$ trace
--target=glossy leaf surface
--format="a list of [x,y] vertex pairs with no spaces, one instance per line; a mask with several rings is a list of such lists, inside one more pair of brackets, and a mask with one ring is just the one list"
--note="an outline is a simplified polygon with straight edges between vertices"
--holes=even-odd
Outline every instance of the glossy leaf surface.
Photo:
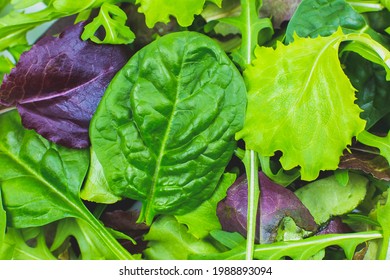
[[80,201],[78,193],[88,168],[88,151],[84,150],[76,151],[57,146],[44,139],[33,131],[24,129],[21,125],[18,113],[14,110],[0,115],[0,182],[5,208],[10,217],[8,224],[17,227],[23,227],[40,226],[68,216],[80,216],[84,209],[84,205]]
[[118,73],[109,86],[92,121],[90,131],[92,146],[103,168],[108,184],[115,195],[140,200],[144,203],[141,218],[150,223],[155,214],[160,213],[181,214],[196,207],[213,192],[235,148],[234,134],[242,127],[246,105],[245,86],[240,74],[222,50],[211,40],[199,34],[188,32],[168,34],[138,52],[122,70]]

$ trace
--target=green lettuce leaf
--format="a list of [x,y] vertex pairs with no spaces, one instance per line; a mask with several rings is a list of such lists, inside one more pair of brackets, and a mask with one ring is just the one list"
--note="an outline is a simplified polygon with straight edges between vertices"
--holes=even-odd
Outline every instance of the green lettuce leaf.
[[341,185],[334,176],[332,176],[312,182],[294,192],[297,196],[308,209],[313,216],[317,224],[323,224],[329,220],[332,216],[340,216],[354,210],[364,199],[367,191],[368,179],[359,175],[351,173],[347,185]]
[[204,202],[198,207],[194,210],[188,213],[183,215],[179,215],[175,216],[179,223],[187,225],[189,229],[188,232],[192,234],[198,238],[204,238],[213,230],[221,229],[221,225],[218,218],[216,209],[219,202],[225,198],[227,190],[234,182],[236,178],[236,174],[225,173],[221,179],[216,190],[211,197]]
[[98,160],[102,166],[106,180],[115,196],[132,198],[143,202],[140,218],[150,224],[156,214],[168,214],[179,215],[193,210],[212,194],[233,154],[236,145],[234,134],[243,127],[246,102],[245,85],[241,75],[220,47],[212,40],[202,35],[192,32],[176,32],[162,37],[142,49],[119,71],[110,84],[92,120],[90,128],[91,143]]
[[328,37],[306,38],[295,38],[294,42],[287,46],[279,43],[276,49],[261,47],[257,47],[255,52],[256,58],[244,73],[248,89],[248,104],[247,115],[244,129],[237,134],[237,139],[244,139],[248,149],[256,150],[261,156],[271,156],[277,151],[282,151],[283,155],[280,160],[284,169],[288,170],[301,165],[301,175],[303,180],[312,180],[316,178],[321,170],[332,170],[336,169],[343,151],[351,142],[352,137],[358,135],[365,128],[365,121],[360,118],[361,109],[355,104],[355,91],[341,67],[338,57],[338,47],[342,41],[347,40],[347,36],[340,31]]
[[145,238],[148,242],[148,247],[144,252],[144,254],[147,259],[160,260],[184,260],[188,259],[190,255],[201,254],[214,254],[219,252],[213,245],[203,239],[198,239],[188,232],[188,228],[184,225],[179,223],[173,216],[160,216],[152,225],[149,231],[145,236]]
[[[194,19],[194,15],[199,15],[202,11],[206,0],[179,0],[175,1],[157,0],[136,0],[136,4],[140,4],[138,11],[145,14],[146,23],[149,28],[153,28],[157,22],[168,23],[170,20],[169,16],[174,16],[177,20],[179,24],[184,27],[191,25]],[[208,2],[212,2],[221,7],[222,0],[211,0]]]

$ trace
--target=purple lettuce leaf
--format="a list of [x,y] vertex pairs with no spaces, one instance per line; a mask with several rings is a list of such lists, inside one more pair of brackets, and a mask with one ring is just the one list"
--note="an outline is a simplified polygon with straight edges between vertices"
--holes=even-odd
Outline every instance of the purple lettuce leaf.
[[[260,203],[257,223],[261,225],[260,230],[255,236],[261,236],[256,241],[262,243],[272,243],[275,239],[277,235],[277,231],[280,224],[285,217],[291,217],[299,227],[307,231],[316,231],[317,225],[312,216],[308,210],[295,195],[292,191],[273,182],[260,171],[259,175],[260,191],[261,189],[260,199]],[[244,175],[237,179],[235,183],[228,189],[227,197],[218,204],[217,213],[223,230],[233,232],[239,232],[246,237],[247,219],[247,208],[248,184],[246,176]]]
[[260,15],[263,17],[271,17],[273,23],[276,28],[280,28],[282,23],[291,19],[292,16],[302,0],[264,0],[263,5],[260,10]]
[[352,230],[347,224],[343,223],[342,219],[339,217],[333,217],[326,225],[326,226],[321,228],[316,234],[317,235],[330,234],[345,233],[349,233],[353,232]]
[[68,28],[57,37],[45,37],[41,39],[27,52],[22,55],[18,63],[8,76],[6,75],[0,88],[0,104],[7,106],[16,106],[21,116],[23,125],[29,129],[33,129],[47,139],[58,144],[72,148],[84,148],[90,146],[88,131],[90,121],[95,110],[109,83],[118,70],[127,62],[131,55],[128,45],[99,45],[89,41],[84,41],[80,39],[85,23],[83,22]]

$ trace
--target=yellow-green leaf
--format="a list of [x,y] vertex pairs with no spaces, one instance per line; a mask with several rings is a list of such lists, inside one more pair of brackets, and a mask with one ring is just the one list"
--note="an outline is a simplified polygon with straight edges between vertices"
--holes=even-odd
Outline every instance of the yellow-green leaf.
[[355,103],[355,90],[343,71],[338,58],[338,51],[341,41],[350,40],[340,30],[329,37],[305,38],[295,38],[294,42],[287,46],[279,43],[276,49],[263,47],[257,47],[255,51],[256,58],[244,73],[248,90],[248,105],[245,126],[237,135],[237,139],[244,139],[248,149],[252,149],[258,152],[263,156],[271,156],[277,151],[283,151],[281,162],[284,168],[288,170],[297,166],[301,167],[302,180],[312,180],[316,178],[321,170],[332,170],[336,169],[343,151],[351,141],[352,137],[357,135],[364,130],[365,122],[359,116],[361,110]]

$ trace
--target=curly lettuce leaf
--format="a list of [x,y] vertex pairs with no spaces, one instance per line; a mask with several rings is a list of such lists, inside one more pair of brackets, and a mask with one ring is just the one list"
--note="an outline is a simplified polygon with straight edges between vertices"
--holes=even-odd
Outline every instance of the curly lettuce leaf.
[[[301,175],[303,180],[314,180],[319,174],[320,170],[336,170],[344,148],[351,143],[351,139],[365,129],[365,121],[360,118],[361,109],[355,103],[355,91],[341,67],[338,57],[338,49],[341,42],[351,40],[360,40],[369,46],[373,40],[363,35],[344,35],[340,30],[329,37],[305,38],[295,38],[294,42],[287,46],[279,43],[276,49],[261,47],[257,47],[255,52],[256,58],[244,73],[248,89],[248,106],[245,126],[237,135],[237,139],[244,139],[248,148],[256,151],[263,156],[271,156],[277,151],[282,151],[281,163],[284,169],[288,170],[297,166],[301,166]],[[384,56],[388,53],[381,48]]]
[[[206,0],[179,0],[175,1],[157,0],[136,0],[136,4],[141,4],[138,11],[145,14],[146,23],[149,28],[153,28],[157,22],[168,23],[170,20],[169,16],[174,16],[180,25],[184,27],[191,25],[194,19],[194,15],[199,15],[202,11]],[[209,2],[212,2],[219,6],[222,4],[222,0],[209,0]]]

